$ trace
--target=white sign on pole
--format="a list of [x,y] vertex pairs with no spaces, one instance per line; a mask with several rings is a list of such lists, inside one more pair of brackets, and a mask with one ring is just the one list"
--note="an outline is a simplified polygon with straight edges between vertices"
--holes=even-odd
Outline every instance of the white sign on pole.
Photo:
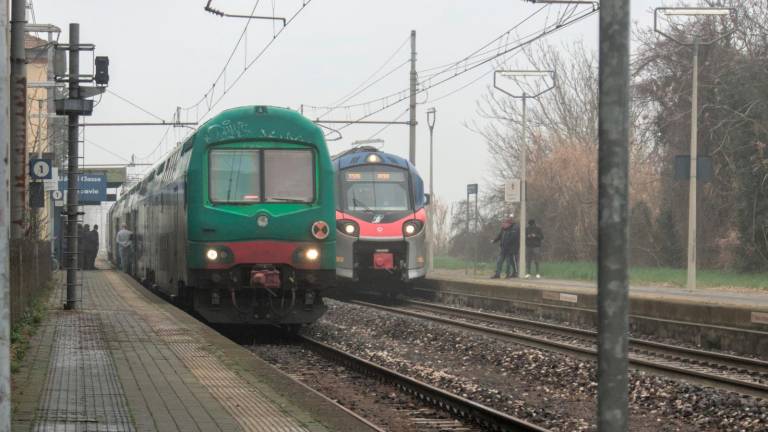
[[510,203],[515,203],[520,202],[521,198],[520,183],[520,179],[509,179],[505,184],[505,202]]
[[54,167],[52,169],[52,174],[51,179],[44,180],[44,191],[47,192],[54,191],[58,190],[58,168]]

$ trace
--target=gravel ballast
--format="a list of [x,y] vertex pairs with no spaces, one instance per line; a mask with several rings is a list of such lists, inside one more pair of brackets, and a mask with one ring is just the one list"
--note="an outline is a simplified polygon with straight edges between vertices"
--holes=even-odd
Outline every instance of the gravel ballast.
[[[596,394],[596,363],[545,350],[532,348],[417,318],[408,317],[360,306],[328,300],[329,311],[320,321],[304,330],[307,335],[356,355],[463,396],[556,431],[582,431],[595,429]],[[630,374],[630,431],[768,431],[768,401],[704,387],[632,370]]]

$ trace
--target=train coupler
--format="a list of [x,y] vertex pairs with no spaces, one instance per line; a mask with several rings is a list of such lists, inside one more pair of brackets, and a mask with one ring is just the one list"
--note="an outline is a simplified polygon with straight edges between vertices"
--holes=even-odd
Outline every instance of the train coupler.
[[280,272],[277,270],[270,270],[267,269],[263,270],[251,270],[250,275],[250,288],[263,288],[268,290],[277,289],[281,287],[280,276]]

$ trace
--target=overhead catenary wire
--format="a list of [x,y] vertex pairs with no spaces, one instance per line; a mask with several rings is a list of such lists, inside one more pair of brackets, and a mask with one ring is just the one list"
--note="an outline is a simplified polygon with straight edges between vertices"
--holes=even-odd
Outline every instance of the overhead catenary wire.
[[[273,36],[262,48],[253,59],[251,59],[229,84],[224,85],[220,95],[215,99],[215,88],[221,78],[226,72],[229,61],[226,64],[219,76],[200,100],[193,104],[183,108],[186,113],[196,110],[196,122],[207,116],[215,107],[242,78],[250,69],[267,51],[285,30],[301,13],[313,0],[303,0],[300,8],[286,20],[285,25],[275,32]],[[198,110],[203,102],[207,103],[201,115]],[[230,59],[234,56],[235,51],[239,45],[239,41],[231,54]]]
[[[423,80],[428,81],[439,76],[453,71],[457,75],[463,73],[455,71],[458,68],[474,68],[475,63],[482,62],[487,62],[487,56],[492,55],[494,59],[499,56],[499,52],[512,43],[508,42],[504,46],[489,48],[495,44],[507,37],[525,23],[532,19],[545,9],[548,5],[543,5],[500,35],[475,50],[459,60],[438,66],[418,71],[419,75],[424,75]],[[408,89],[404,89],[375,99],[353,104],[338,106],[323,106],[317,107],[310,105],[303,106],[320,109],[344,109],[348,110],[357,108],[375,106],[379,104],[388,104],[391,99],[397,99],[398,103],[401,99],[408,97]],[[435,70],[439,71],[431,74],[425,74]],[[326,111],[323,116],[328,114]]]
[[[417,94],[425,92],[494,60],[526,46],[551,34],[563,29],[596,13],[599,10],[594,8],[577,15],[573,15],[570,20],[549,25],[539,32],[522,40],[518,39],[514,44],[506,45],[504,50],[486,58],[482,59],[447,77],[441,79],[428,85],[417,88]],[[348,124],[338,128],[342,130],[358,121],[368,118],[373,115],[381,112],[407,99],[408,95],[398,98],[394,101],[385,103],[381,107],[366,114],[354,120],[350,120]],[[399,91],[397,94],[403,93]]]
[[134,102],[123,96],[122,96],[111,89],[107,89],[106,92],[112,95],[126,103],[143,112],[163,122],[166,122],[166,120]]

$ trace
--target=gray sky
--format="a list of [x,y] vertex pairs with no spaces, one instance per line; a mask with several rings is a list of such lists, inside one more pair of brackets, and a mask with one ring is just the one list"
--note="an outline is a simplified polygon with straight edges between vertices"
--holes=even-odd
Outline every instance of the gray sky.
[[[411,29],[416,29],[419,71],[457,61],[507,30],[541,6],[518,0],[457,1],[453,0],[407,0],[371,1],[313,0],[212,111],[255,103],[298,108],[300,104],[329,105],[350,92],[383,64],[408,38]],[[189,106],[201,99],[219,73],[243,29],[246,20],[216,17],[204,11],[205,0],[144,0],[122,1],[88,0],[34,0],[37,23],[52,23],[65,29],[60,40],[66,43],[68,22],[81,23],[81,41],[96,44],[97,54],[110,56],[110,89],[169,121],[176,106]],[[428,133],[425,110],[436,106],[435,149],[435,193],[452,201],[463,198],[466,183],[480,182],[481,193],[487,183],[490,161],[483,140],[463,125],[476,119],[476,102],[491,84],[493,64],[488,64],[438,87],[417,99],[427,102],[418,106],[417,165],[425,179],[428,175]],[[188,131],[171,128],[162,140],[166,127],[94,128],[87,129],[86,163],[124,163],[135,153],[137,160],[155,162]],[[246,56],[241,45],[227,71],[227,85],[274,35],[272,22],[252,21],[248,31]],[[90,121],[151,121],[156,120],[112,95],[105,94]],[[408,88],[409,76],[407,64],[348,103],[364,102]],[[597,44],[598,15],[593,16],[546,39],[555,44],[582,37],[590,48]],[[377,136],[385,140],[384,150],[408,157],[408,127],[393,125]],[[348,148],[350,142],[371,137],[381,126],[357,126],[344,128],[342,141],[328,142],[333,153]],[[301,0],[261,0],[256,15],[272,15],[273,2],[276,16],[290,16],[301,6]],[[519,28],[521,36],[540,29],[566,6],[553,5]],[[632,20],[648,26],[652,21],[650,8],[661,6],[661,0],[633,0]],[[249,14],[255,0],[214,0],[213,7],[234,13]],[[407,100],[370,118],[391,121],[407,109]],[[409,48],[406,43],[382,72],[386,72],[408,59]],[[366,113],[359,108],[333,112],[324,118],[356,118]],[[506,64],[511,67],[526,67],[513,57]],[[448,97],[437,99],[477,79],[474,83]],[[90,56],[83,55],[81,62],[90,63]]]

